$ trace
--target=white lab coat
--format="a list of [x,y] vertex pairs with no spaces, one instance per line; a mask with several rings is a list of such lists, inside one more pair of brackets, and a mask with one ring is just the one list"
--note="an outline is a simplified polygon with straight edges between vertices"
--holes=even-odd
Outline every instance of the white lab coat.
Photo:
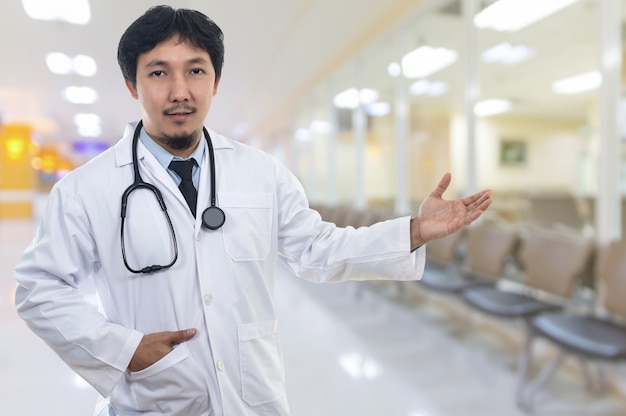
[[[322,282],[352,279],[386,279],[409,280],[421,278],[424,264],[424,248],[410,254],[409,217],[402,218],[359,229],[339,228],[322,221],[316,212],[309,209],[301,185],[283,165],[259,150],[210,132],[215,151],[218,206],[227,214],[224,226],[216,232],[201,228],[200,214],[194,219],[176,185],[152,154],[139,141],[138,156],[142,178],[160,188],[174,226],[179,250],[178,260],[171,269],[147,275],[132,274],[124,267],[120,246],[120,202],[123,191],[132,183],[131,143],[134,126],[129,125],[118,144],[66,176],[51,191],[43,219],[34,239],[14,270],[17,281],[16,303],[20,316],[69,366],[111,402],[111,415],[254,415],[288,415],[284,376],[273,297],[277,258],[281,258],[302,278]],[[174,252],[165,218],[152,194],[138,190],[130,197],[126,225],[126,252],[132,267],[169,263]],[[143,334],[192,328],[198,328],[197,335],[145,370],[134,373],[126,369]],[[198,214],[211,204],[208,159],[204,157],[198,195]],[[78,287],[91,277],[98,291],[100,308],[85,300]]]

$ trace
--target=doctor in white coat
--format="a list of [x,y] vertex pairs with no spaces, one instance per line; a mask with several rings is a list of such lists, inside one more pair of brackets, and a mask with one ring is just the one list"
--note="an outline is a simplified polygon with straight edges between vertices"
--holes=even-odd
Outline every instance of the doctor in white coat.
[[[203,123],[219,84],[224,53],[222,32],[213,21],[196,11],[159,6],[151,9],[133,23],[119,41],[118,58],[128,89],[142,109],[142,123],[129,124],[122,139],[112,148],[67,175],[53,187],[38,232],[15,268],[17,310],[32,330],[103,396],[96,415],[240,416],[289,414],[273,296],[277,260],[285,262],[299,277],[320,282],[354,279],[419,279],[423,270],[425,243],[459,230],[479,217],[491,203],[489,190],[452,202],[441,198],[451,179],[447,173],[413,218],[405,217],[358,229],[338,227],[323,221],[308,205],[302,187],[288,170],[269,155],[208,130],[203,135]],[[193,160],[192,179],[198,202],[190,207],[178,187],[182,180],[169,166],[171,160]],[[202,212],[213,205],[224,213],[224,222],[208,228],[203,225]],[[79,288],[92,278],[99,297],[98,306],[86,301]],[[138,178],[142,183],[126,197],[124,219],[120,216],[122,195]]]

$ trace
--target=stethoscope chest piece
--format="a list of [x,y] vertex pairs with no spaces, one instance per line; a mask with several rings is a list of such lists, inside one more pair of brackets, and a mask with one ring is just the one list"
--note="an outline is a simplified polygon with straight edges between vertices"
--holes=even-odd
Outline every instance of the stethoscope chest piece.
[[210,206],[205,209],[202,214],[202,222],[203,226],[211,230],[216,230],[220,228],[225,222],[225,214],[222,209],[216,206]]

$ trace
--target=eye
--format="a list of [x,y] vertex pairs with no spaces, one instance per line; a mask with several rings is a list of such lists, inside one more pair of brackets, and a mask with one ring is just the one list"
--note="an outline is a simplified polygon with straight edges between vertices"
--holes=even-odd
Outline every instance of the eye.
[[156,77],[160,77],[164,75],[164,72],[160,70],[156,70],[158,71],[154,71],[153,70],[152,75]]
[[200,68],[195,68],[191,70],[191,73],[195,75],[199,75],[200,74],[205,73],[204,69]]

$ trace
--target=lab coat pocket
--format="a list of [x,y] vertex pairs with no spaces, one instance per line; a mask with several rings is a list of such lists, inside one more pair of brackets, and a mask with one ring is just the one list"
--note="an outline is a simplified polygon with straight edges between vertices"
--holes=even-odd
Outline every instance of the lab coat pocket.
[[222,231],[226,253],[235,261],[257,261],[264,260],[269,253],[271,232],[272,214],[272,194],[239,194],[219,193],[219,205],[224,210],[226,218]]
[[128,372],[124,382],[117,386],[111,397],[111,403],[116,410],[122,414],[126,411],[144,412],[151,414],[184,415],[193,415],[208,414],[210,409],[207,386],[204,377],[198,370],[198,366],[194,361],[186,344],[182,343],[178,345],[167,355],[152,365],[143,370],[136,372]]
[[280,353],[277,323],[277,320],[272,320],[239,325],[238,329],[242,392],[242,397],[249,405],[254,406],[277,400],[284,395],[284,375]]
[[189,352],[185,344],[178,344],[173,350],[158,361],[150,366],[142,370],[134,372],[129,372],[128,377],[130,381],[140,381],[164,371],[189,357]]

